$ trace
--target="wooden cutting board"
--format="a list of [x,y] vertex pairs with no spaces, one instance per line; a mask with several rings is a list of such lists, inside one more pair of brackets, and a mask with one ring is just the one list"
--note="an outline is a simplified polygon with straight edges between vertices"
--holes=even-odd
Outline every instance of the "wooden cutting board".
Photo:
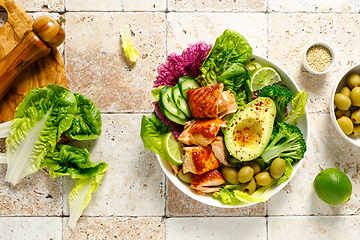
[[[12,120],[14,116],[15,109],[21,101],[32,88],[44,87],[50,84],[58,84],[67,87],[66,76],[62,58],[57,49],[52,47],[50,54],[45,57],[38,60],[25,69],[16,79],[12,87],[0,102],[0,123]],[[0,8],[4,8],[7,12],[8,18],[4,26],[0,28],[0,60],[13,49],[21,40],[25,32],[32,29],[33,19],[13,0],[0,0]]]

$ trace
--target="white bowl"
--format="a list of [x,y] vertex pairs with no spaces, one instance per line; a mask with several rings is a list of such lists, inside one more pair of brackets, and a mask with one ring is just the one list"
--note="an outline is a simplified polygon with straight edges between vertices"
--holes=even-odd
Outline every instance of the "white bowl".
[[346,82],[346,76],[351,73],[356,73],[360,75],[360,64],[357,65],[352,67],[345,72],[340,79],[337,84],[336,83],[331,94],[330,102],[330,113],[331,119],[335,128],[337,131],[345,140],[354,145],[360,147],[360,135],[358,136],[349,136],[344,133],[339,126],[337,122],[337,119],[335,114],[335,110],[336,108],[334,104],[334,97],[336,93],[339,93],[342,88],[347,85]]
[[[319,42],[315,42],[309,45],[306,49],[303,56],[303,64],[307,71],[308,71],[313,74],[317,74],[319,75],[324,74],[330,71],[331,70],[335,63],[335,53],[332,47],[327,43],[326,42],[318,41]],[[328,49],[331,55],[332,59],[330,64],[328,68],[325,70],[321,72],[318,72],[310,68],[310,67],[307,62],[306,57],[308,50],[312,47],[317,45],[323,46]]]
[[[202,203],[213,206],[225,208],[237,208],[250,205],[257,204],[255,203],[240,203],[236,205],[228,205],[224,204],[218,200],[212,198],[211,194],[201,195],[197,193],[193,190],[188,187],[190,186],[183,182],[176,176],[172,172],[171,166],[165,158],[157,155],[158,160],[162,168],[166,175],[174,185],[184,193],[190,197]],[[282,79],[280,83],[285,85],[291,89],[294,93],[300,90],[295,83],[285,71],[280,67],[268,59],[255,55],[253,55],[249,58],[251,59],[255,58],[262,66],[269,66],[274,68],[280,75]],[[308,145],[308,138],[309,134],[308,129],[308,114],[307,110],[305,115],[298,119],[297,125],[301,130],[304,136],[305,141]],[[285,182],[273,188],[271,196],[272,196],[281,190],[292,178],[298,170],[303,160],[301,160],[293,165],[293,171],[291,177]]]

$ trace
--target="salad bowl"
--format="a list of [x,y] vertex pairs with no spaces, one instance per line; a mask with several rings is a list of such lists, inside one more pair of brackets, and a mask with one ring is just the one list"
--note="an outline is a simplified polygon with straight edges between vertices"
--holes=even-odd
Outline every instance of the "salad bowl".
[[[235,205],[227,205],[216,199],[215,199],[209,194],[202,195],[189,188],[189,185],[181,181],[178,177],[173,174],[172,169],[167,159],[157,154],[156,155],[158,160],[161,167],[171,182],[181,191],[188,196],[202,203],[212,206],[224,208],[237,208],[251,205],[256,204],[256,202],[250,203],[241,202]],[[292,78],[279,66],[270,60],[266,58],[256,55],[252,54],[250,58],[255,60],[263,66],[266,66],[274,68],[277,71],[281,78],[280,84],[285,85],[289,88],[295,93],[300,90]],[[298,119],[296,126],[300,128],[307,145],[308,143],[308,138],[309,134],[308,129],[308,113],[306,109],[306,113]],[[301,160],[298,162],[293,164],[293,170],[291,175],[289,179],[283,183],[277,186],[272,188],[271,193],[271,197],[278,192],[289,182],[299,169],[301,165],[303,160]]]

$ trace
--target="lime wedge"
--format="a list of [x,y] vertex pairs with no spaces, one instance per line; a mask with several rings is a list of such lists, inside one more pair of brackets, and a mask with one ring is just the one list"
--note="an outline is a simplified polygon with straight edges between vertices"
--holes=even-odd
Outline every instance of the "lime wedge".
[[278,82],[281,80],[280,76],[276,71],[276,70],[270,67],[262,67],[258,69],[252,74],[251,81],[251,90],[253,91],[258,90],[265,86],[273,84]]
[[179,142],[176,141],[172,133],[170,132],[165,134],[162,140],[162,149],[166,158],[170,163],[174,165],[179,166],[183,164],[182,157],[182,149],[183,145]]

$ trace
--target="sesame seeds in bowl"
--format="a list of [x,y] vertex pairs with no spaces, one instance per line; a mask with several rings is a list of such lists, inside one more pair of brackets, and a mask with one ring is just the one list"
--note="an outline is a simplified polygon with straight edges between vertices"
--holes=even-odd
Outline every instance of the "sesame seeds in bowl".
[[304,66],[310,73],[315,74],[324,74],[328,72],[333,66],[335,62],[335,55],[333,50],[331,46],[328,44],[324,42],[315,42],[310,45],[306,50],[304,54],[303,61]]

